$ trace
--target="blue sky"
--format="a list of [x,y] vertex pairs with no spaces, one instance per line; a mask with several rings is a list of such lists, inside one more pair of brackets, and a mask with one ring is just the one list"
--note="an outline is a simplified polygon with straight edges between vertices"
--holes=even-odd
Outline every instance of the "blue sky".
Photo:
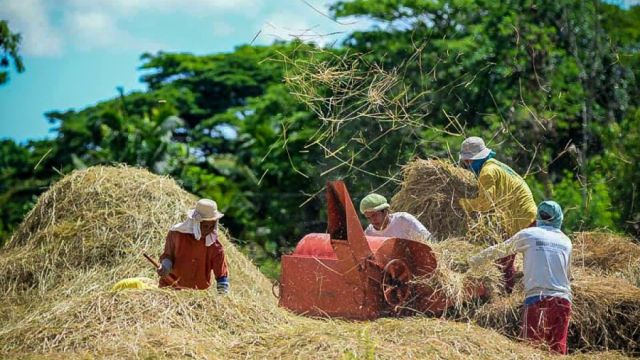
[[[248,43],[260,32],[254,43],[267,45],[277,39],[290,39],[295,36],[322,44],[342,39],[345,33],[370,26],[363,20],[350,20],[337,23],[320,14],[328,12],[326,1],[315,0],[0,0],[0,19],[8,20],[10,28],[22,34],[21,52],[27,70],[20,74],[11,73],[10,82],[0,87],[0,138],[11,138],[22,142],[28,139],[39,139],[53,135],[43,113],[54,110],[80,109],[117,95],[116,86],[123,86],[126,92],[145,89],[139,81],[139,57],[143,52],[170,51],[189,52],[200,54],[232,51],[235,46]],[[344,33],[328,36],[321,36],[334,32]]]

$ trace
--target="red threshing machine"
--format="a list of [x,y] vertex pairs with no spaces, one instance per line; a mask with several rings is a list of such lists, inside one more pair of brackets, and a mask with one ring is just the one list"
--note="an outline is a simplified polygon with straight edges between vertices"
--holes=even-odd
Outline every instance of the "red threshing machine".
[[[325,316],[364,320],[387,316],[396,316],[414,313],[439,314],[452,305],[443,294],[427,285],[425,281],[414,281],[418,279],[427,279],[434,274],[437,264],[436,259],[430,247],[423,243],[406,239],[365,236],[362,226],[345,185],[341,180],[327,183],[328,221],[328,233],[314,233],[304,236],[292,254],[282,256],[279,289],[279,305],[299,314],[310,316]],[[466,289],[470,297],[484,295],[484,286]]]

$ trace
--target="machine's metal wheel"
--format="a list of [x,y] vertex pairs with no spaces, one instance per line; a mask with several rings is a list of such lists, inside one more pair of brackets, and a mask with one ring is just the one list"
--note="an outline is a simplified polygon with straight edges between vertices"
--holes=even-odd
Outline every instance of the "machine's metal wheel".
[[383,269],[383,274],[382,289],[384,298],[387,303],[395,308],[404,304],[409,297],[411,292],[409,281],[412,275],[411,271],[407,263],[401,259],[395,259],[388,262]]

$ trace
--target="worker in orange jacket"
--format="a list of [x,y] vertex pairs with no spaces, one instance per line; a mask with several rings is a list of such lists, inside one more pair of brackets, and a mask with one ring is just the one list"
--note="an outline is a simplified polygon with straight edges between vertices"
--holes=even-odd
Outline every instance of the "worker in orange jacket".
[[[530,190],[524,179],[508,166],[494,158],[496,153],[485,146],[483,139],[476,137],[469,137],[461,144],[460,161],[466,165],[478,178],[478,194],[476,198],[466,198],[460,199],[459,204],[467,212],[475,211],[480,212],[495,211],[502,219],[502,225],[506,232],[505,240],[511,237],[520,230],[535,225],[536,214],[537,208]],[[511,294],[515,281],[515,268],[514,263],[515,255],[511,255],[495,261],[503,272],[506,292]]]
[[[166,239],[164,251],[160,258],[161,262],[157,270],[158,275],[161,276],[159,287],[165,287],[170,286],[178,288],[203,289],[209,288],[212,283],[211,274],[215,275],[218,291],[222,293],[228,292],[229,285],[228,276],[228,270],[222,245],[218,239],[218,220],[224,216],[218,209],[215,201],[207,199],[202,199],[197,202],[195,209],[190,210],[186,220],[171,227]],[[166,276],[171,273],[176,280],[172,282],[170,278]]]

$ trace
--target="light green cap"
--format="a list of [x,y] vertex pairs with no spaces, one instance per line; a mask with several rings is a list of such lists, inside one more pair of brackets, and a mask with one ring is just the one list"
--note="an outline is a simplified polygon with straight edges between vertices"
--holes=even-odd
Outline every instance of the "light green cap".
[[367,211],[377,211],[385,209],[390,207],[385,197],[378,194],[372,193],[363,198],[360,203],[360,212],[364,214]]

